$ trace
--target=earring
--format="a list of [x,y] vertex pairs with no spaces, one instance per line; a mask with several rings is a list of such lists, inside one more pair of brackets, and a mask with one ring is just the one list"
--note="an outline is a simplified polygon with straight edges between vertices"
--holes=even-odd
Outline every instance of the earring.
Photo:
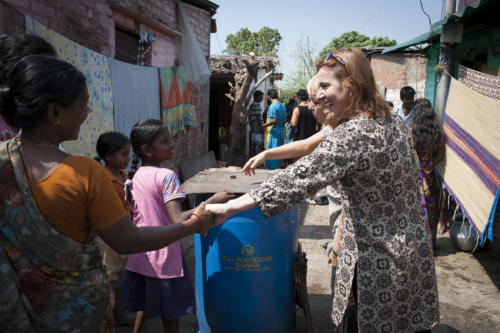
[[352,96],[352,92],[351,93],[350,91],[349,96]]

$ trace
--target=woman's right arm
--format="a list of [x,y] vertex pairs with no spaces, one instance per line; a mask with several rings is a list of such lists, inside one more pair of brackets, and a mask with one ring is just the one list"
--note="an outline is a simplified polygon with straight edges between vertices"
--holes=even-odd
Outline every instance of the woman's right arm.
[[296,141],[274,148],[266,150],[251,158],[245,165],[241,171],[247,175],[255,174],[255,169],[267,160],[287,159],[304,156],[310,154],[319,145],[323,138],[322,133],[316,133],[316,134],[306,139]]
[[296,127],[298,124],[300,113],[299,109],[296,107],[293,111],[291,121],[290,119],[290,124],[292,127]]
[[131,220],[128,214],[117,222],[107,227],[95,230],[99,237],[113,249],[120,254],[129,254],[156,250],[164,247],[175,241],[197,232],[204,234],[214,225],[211,213],[204,209],[204,206],[199,206],[194,212],[202,219],[201,223],[198,218],[194,215],[184,221],[164,226],[152,227],[137,227]]

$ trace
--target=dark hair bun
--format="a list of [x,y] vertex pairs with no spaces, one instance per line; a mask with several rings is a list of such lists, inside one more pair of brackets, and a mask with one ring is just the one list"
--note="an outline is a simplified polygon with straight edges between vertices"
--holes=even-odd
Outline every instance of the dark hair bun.
[[10,125],[14,127],[21,128],[27,127],[35,124],[40,120],[48,106],[53,103],[65,107],[69,107],[73,103],[86,87],[86,79],[84,75],[72,65],[64,61],[51,56],[37,55],[31,55],[23,58],[17,62],[10,72],[7,84],[9,93],[4,93],[3,101],[0,105],[0,111]]
[[0,113],[9,125],[14,127],[18,127],[16,123],[16,111],[17,107],[15,99],[13,95],[8,87],[0,88]]

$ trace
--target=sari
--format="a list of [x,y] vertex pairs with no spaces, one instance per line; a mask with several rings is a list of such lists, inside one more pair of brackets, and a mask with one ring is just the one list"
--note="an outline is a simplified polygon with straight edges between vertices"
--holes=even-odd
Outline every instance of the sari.
[[108,279],[103,267],[96,240],[96,234],[90,230],[86,243],[82,244],[60,234],[47,223],[39,211],[30,190],[29,183],[16,138],[0,143],[0,286],[0,327],[7,332],[112,332],[112,295]]

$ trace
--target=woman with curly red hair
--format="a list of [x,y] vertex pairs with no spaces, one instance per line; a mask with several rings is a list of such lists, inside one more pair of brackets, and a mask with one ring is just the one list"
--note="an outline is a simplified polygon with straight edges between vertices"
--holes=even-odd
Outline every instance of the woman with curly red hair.
[[239,212],[258,206],[266,216],[275,215],[289,208],[327,185],[338,182],[342,200],[343,218],[340,235],[332,314],[333,323],[344,332],[412,332],[429,331],[439,320],[437,285],[431,243],[431,237],[420,198],[413,149],[408,131],[404,123],[392,116],[383,98],[377,89],[369,61],[361,51],[355,48],[346,48],[328,54],[317,62],[319,91],[316,98],[326,103],[337,126],[325,137],[314,151],[253,189],[248,194],[223,204],[207,205],[207,209],[217,214],[218,223]]

